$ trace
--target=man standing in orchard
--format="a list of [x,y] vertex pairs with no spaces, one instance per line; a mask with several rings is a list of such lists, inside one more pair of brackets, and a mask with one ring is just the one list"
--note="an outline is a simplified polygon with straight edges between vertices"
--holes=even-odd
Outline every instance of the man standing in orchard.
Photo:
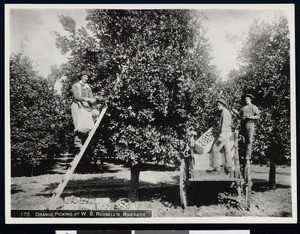
[[221,154],[220,152],[223,147],[225,148],[225,156],[226,164],[224,168],[226,174],[227,174],[231,171],[232,167],[232,156],[230,146],[230,138],[232,134],[231,129],[231,114],[228,108],[226,100],[222,98],[220,98],[217,103],[217,107],[221,112],[221,113],[218,125],[218,136],[212,148],[213,157],[212,160],[212,167],[207,172],[220,171],[221,161]]
[[73,102],[71,106],[71,112],[74,125],[74,139],[75,147],[80,148],[82,147],[82,142],[85,135],[91,131],[94,125],[94,119],[99,116],[99,112],[97,109],[93,109],[91,105],[96,102],[96,98],[99,98],[93,95],[92,91],[89,85],[87,84],[88,78],[87,74],[83,73],[79,81],[75,83],[72,87],[73,98]]
[[252,99],[253,101],[254,97],[252,94],[245,94],[243,97],[245,104],[241,109],[240,113],[241,123],[241,131],[240,133],[243,137],[245,142],[245,146],[243,152],[245,152],[245,159],[251,159],[252,148],[255,126],[254,121],[260,118],[259,110],[258,110],[257,106],[256,106],[252,104]]

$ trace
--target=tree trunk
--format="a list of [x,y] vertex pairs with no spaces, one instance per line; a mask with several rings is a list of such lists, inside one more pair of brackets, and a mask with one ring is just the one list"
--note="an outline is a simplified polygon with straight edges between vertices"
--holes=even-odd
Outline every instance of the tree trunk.
[[35,167],[34,163],[32,164],[31,177],[33,177],[34,167]]
[[137,201],[138,199],[138,187],[139,183],[140,167],[139,165],[135,165],[131,167],[131,177],[129,189],[129,199],[133,202]]
[[269,188],[271,189],[275,189],[276,187],[276,165],[274,156],[271,156],[270,159],[270,165],[269,180]]
[[100,159],[100,163],[102,169],[103,168],[104,162],[104,154],[101,153]]

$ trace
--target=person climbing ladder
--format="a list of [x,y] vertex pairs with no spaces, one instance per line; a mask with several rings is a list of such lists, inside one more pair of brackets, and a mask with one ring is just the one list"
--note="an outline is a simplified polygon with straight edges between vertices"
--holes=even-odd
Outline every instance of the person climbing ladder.
[[74,127],[74,142],[75,148],[81,148],[84,140],[89,132],[93,129],[94,124],[94,120],[99,116],[100,112],[96,109],[92,108],[92,104],[96,102],[96,99],[100,99],[98,96],[94,96],[90,87],[87,83],[88,79],[88,74],[82,73],[80,80],[74,84],[73,84],[72,88],[73,98],[73,102],[71,106],[71,111]]

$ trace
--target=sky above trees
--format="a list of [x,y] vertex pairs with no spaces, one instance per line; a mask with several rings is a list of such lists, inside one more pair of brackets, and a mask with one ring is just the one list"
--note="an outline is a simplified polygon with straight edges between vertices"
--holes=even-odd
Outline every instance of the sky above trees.
[[[64,33],[63,28],[59,22],[58,16],[63,15],[72,17],[76,22],[79,27],[86,25],[86,10],[82,9],[12,9],[10,13],[9,23],[10,27],[10,52],[17,52],[22,51],[32,59],[37,70],[45,77],[49,75],[51,66],[55,65],[59,65],[67,61],[67,55],[62,55],[55,45],[55,40],[52,31]],[[212,9],[210,10],[201,10],[206,14],[207,18],[203,25],[207,28],[207,36],[212,47],[212,55],[214,58],[212,61],[220,71],[221,78],[225,79],[230,70],[237,67],[237,59],[238,43],[233,43],[233,35],[239,36],[247,32],[250,24],[256,19],[262,19],[267,20],[272,18],[276,14],[285,14],[284,11],[273,9],[249,10],[236,10]]]

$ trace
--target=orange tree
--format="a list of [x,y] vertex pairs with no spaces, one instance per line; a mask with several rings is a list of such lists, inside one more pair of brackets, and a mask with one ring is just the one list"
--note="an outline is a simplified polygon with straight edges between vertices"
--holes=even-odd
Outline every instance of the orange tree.
[[275,188],[275,167],[276,163],[286,163],[290,162],[291,153],[290,140],[290,56],[289,31],[288,22],[286,18],[282,16],[276,16],[272,22],[256,21],[250,26],[248,33],[242,44],[241,50],[239,55],[241,66],[239,70],[231,73],[232,77],[225,85],[229,93],[233,93],[232,98],[235,108],[240,106],[239,102],[242,93],[249,92],[256,96],[254,101],[261,111],[261,119],[257,122],[256,133],[256,139],[254,143],[253,150],[254,158],[264,161],[266,155],[270,160],[270,187]]
[[67,146],[60,143],[66,142],[66,130],[70,126],[69,115],[66,114],[67,110],[63,100],[53,95],[53,90],[49,89],[47,80],[43,78],[35,71],[29,58],[19,54],[11,54],[9,67],[10,71],[10,104],[11,150],[11,160],[13,169],[22,166],[22,170],[12,170],[12,176],[17,175],[34,175],[34,168],[44,160],[57,154]]
[[89,81],[95,93],[110,97],[108,117],[104,121],[99,134],[104,141],[107,152],[123,160],[131,165],[131,179],[129,196],[133,201],[138,198],[138,184],[141,164],[147,162],[176,163],[180,158],[185,139],[186,128],[191,125],[199,126],[199,122],[204,121],[206,117],[199,117],[208,99],[209,87],[213,85],[216,77],[215,70],[210,64],[210,48],[205,37],[205,31],[201,23],[204,18],[199,12],[182,10],[88,10],[87,19],[88,23],[86,28],[77,29],[75,21],[68,17],[60,16],[60,20],[67,33],[63,35],[56,33],[56,43],[63,53],[69,53],[69,62],[64,71],[69,79],[65,83],[65,92],[69,91],[71,86],[82,70],[88,73],[90,77]]

